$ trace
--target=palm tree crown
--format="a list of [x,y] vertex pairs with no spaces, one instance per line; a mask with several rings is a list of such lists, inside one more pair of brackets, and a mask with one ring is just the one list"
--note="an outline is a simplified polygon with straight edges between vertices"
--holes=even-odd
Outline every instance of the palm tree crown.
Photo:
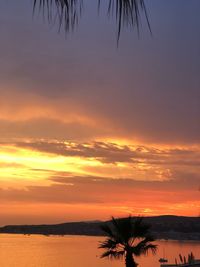
[[126,267],[136,267],[137,265],[134,258],[143,254],[146,255],[150,251],[155,254],[157,247],[156,245],[151,243],[156,240],[153,237],[150,233],[151,226],[145,223],[141,217],[135,219],[130,216],[129,217],[116,219],[113,217],[111,221],[104,224],[100,227],[103,230],[107,237],[105,241],[101,242],[99,248],[105,249],[105,252],[101,256],[102,258],[106,257],[111,258],[125,258]]

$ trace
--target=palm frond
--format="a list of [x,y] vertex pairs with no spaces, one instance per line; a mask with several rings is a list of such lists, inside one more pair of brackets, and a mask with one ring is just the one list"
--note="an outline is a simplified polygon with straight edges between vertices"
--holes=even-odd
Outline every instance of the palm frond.
[[117,234],[120,238],[123,243],[127,244],[129,239],[133,236],[133,221],[131,216],[128,217],[115,219],[116,218],[112,218],[112,221],[111,221]]
[[124,252],[123,250],[119,251],[115,250],[107,250],[109,251],[105,251],[101,256],[101,258],[103,258],[107,257],[113,259],[111,258],[119,259],[124,257]]
[[119,243],[116,241],[112,239],[108,238],[104,241],[102,242],[100,242],[99,248],[114,249],[116,249]]
[[110,222],[104,223],[104,224],[100,226],[104,233],[108,236],[114,240],[115,240],[119,243],[123,244],[124,243],[124,239],[119,225],[118,219],[116,219],[112,217],[112,220]]
[[118,27],[117,35],[118,41],[120,36],[122,27],[134,27],[136,26],[139,34],[139,32],[141,21],[141,13],[144,13],[144,15],[146,19],[148,27],[151,33],[151,29],[148,16],[147,11],[144,0],[109,0],[108,13],[112,15],[115,15]]
[[107,223],[103,223],[105,224],[101,224],[100,227],[103,232],[108,236],[112,238],[115,237],[110,225]]
[[[55,23],[57,20],[59,24],[59,29],[64,28],[66,32],[73,30],[76,25],[77,25],[82,12],[82,9],[84,0],[33,0],[33,7],[34,13],[38,6],[39,11],[42,11],[43,17],[47,19],[49,23]],[[141,21],[141,14],[143,13],[146,19],[149,30],[151,31],[150,25],[146,8],[145,4],[145,0],[108,0],[108,14],[112,16],[114,15],[116,20],[117,26],[117,40],[119,41],[120,36],[122,27],[132,27],[132,28],[136,27],[139,33]],[[100,8],[100,4],[102,0],[97,0],[98,8]]]
[[152,254],[155,255],[157,251],[157,245],[153,244],[149,244],[145,246],[142,253],[143,254],[147,255],[150,250]]
[[150,243],[155,241],[155,239],[151,236],[147,236],[146,238],[141,241],[136,245],[131,248],[132,253],[136,256],[141,256],[139,255],[143,254],[147,255],[150,250],[153,254],[155,254],[157,249],[157,245]]
[[54,23],[58,20],[59,30],[60,30],[63,26],[66,32],[68,32],[74,29],[74,27],[78,24],[79,18],[81,14],[83,1],[81,0],[34,0],[33,5],[33,13],[35,13],[37,7],[40,13],[41,10],[43,17],[47,19],[49,23]]
[[145,223],[143,217],[138,217],[134,222],[134,226],[133,233],[134,237],[139,238],[148,236],[150,231],[151,225],[146,223],[146,221]]
[[130,216],[123,218],[117,218],[112,217],[112,221],[108,222],[101,227],[104,231],[107,236],[106,240],[100,243],[99,247],[106,250],[101,257],[106,257],[115,258],[129,255],[132,261],[132,256],[139,256],[143,254],[147,254],[150,250],[154,255],[156,252],[157,246],[153,243],[155,240],[153,236],[149,234],[150,226],[144,222],[142,217],[135,219]]

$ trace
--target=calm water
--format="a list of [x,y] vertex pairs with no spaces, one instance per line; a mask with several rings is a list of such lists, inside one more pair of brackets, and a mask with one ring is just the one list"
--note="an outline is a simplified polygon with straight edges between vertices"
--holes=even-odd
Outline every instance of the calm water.
[[[101,251],[97,249],[98,243],[103,238],[99,237],[69,236],[62,236],[64,237],[55,236],[47,237],[43,236],[5,235],[0,235],[0,267],[106,267],[113,266],[120,267],[124,266],[123,261],[100,259],[99,256]],[[163,252],[166,257],[174,262],[174,259],[179,253],[187,255],[187,253],[193,251],[194,255],[200,258],[200,242],[189,242],[167,241],[158,241],[159,249],[156,256],[149,256],[138,258],[137,260],[142,267],[159,267],[158,259],[163,256]]]

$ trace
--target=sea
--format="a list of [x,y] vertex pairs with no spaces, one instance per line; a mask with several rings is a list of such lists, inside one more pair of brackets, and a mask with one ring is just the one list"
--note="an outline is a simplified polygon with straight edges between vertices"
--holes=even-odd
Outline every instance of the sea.
[[[62,236],[24,235],[0,234],[0,267],[120,267],[124,266],[124,260],[118,260],[102,259],[100,256],[103,250],[98,248],[100,242],[104,240],[104,237],[77,236]],[[160,267],[159,258],[164,257],[168,259],[170,263],[175,263],[175,258],[179,259],[179,253],[186,257],[191,251],[198,258],[200,258],[200,242],[194,241],[183,241],[161,240],[154,242],[158,245],[158,249],[156,255],[149,254],[149,255],[136,258],[136,262],[142,267]]]

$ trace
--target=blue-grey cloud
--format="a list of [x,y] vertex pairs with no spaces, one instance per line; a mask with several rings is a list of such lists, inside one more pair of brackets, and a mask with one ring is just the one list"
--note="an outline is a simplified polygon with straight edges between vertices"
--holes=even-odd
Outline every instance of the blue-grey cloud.
[[[65,40],[62,34],[60,35],[43,23],[40,18],[31,19],[31,5],[24,0],[19,5],[13,2],[1,3],[0,15],[1,21],[1,48],[0,55],[1,59],[0,70],[1,76],[0,89],[2,93],[5,87],[9,92],[9,99],[17,91],[21,96],[26,98],[27,91],[44,97],[44,102],[54,98],[61,99],[66,98],[66,106],[69,99],[87,108],[88,112],[94,116],[104,117],[111,121],[113,126],[113,133],[123,137],[136,138],[150,142],[177,143],[199,143],[200,131],[199,117],[200,111],[199,70],[200,66],[199,53],[199,32],[200,24],[199,13],[200,5],[198,1],[178,1],[172,4],[162,1],[147,1],[147,6],[151,15],[152,27],[154,34],[153,39],[144,32],[140,41],[133,33],[125,32],[122,37],[119,49],[115,49],[115,37],[110,34],[113,29],[113,24],[102,18],[96,19],[94,13],[94,6],[89,4],[77,33]],[[94,15],[87,17],[87,12]]]

